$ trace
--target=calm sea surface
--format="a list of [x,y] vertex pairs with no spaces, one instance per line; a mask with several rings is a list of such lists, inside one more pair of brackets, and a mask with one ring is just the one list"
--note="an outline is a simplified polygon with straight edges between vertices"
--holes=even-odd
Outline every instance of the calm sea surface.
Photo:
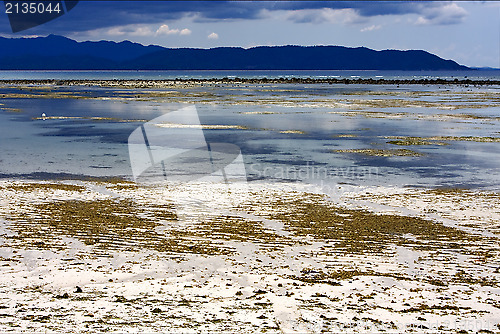
[[[87,87],[16,87],[0,84],[0,175],[4,177],[30,177],[47,178],[63,175],[115,176],[132,178],[128,139],[132,132],[151,120],[189,105],[196,107],[206,141],[212,143],[232,143],[241,149],[248,178],[336,184],[464,187],[500,190],[500,87],[423,86],[291,84],[271,85],[207,85],[191,87],[172,87],[161,89],[138,89]],[[105,72],[1,71],[0,79],[155,79],[244,77],[249,78],[276,77],[351,78],[441,78],[500,79],[500,71],[432,72],[396,72],[362,71],[239,72],[231,71]],[[161,130],[172,131],[167,127]]]

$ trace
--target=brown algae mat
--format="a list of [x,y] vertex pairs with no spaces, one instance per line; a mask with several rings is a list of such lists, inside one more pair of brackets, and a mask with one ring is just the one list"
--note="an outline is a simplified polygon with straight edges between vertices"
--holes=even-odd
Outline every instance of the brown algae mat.
[[492,137],[470,136],[444,136],[422,137],[400,136],[387,136],[386,139],[393,139],[386,143],[403,146],[420,145],[449,145],[448,141],[466,141],[470,142],[493,143],[500,143],[500,137]]
[[[164,221],[175,221],[177,217],[171,206],[155,206],[147,208],[143,208],[130,199],[104,199],[84,200],[67,199],[49,201],[24,205],[22,211],[10,215],[9,219],[12,223],[11,227],[17,234],[5,237],[15,245],[28,248],[48,248],[65,249],[60,240],[60,236],[68,236],[76,238],[85,244],[94,246],[99,252],[113,250],[136,251],[143,249],[151,249],[164,252],[179,252],[213,254],[219,254],[227,252],[227,250],[208,245],[208,242],[201,240],[193,240],[190,233],[183,231],[172,231],[167,235],[156,232],[155,227],[162,226]],[[10,185],[5,189],[26,193],[35,192],[55,192],[61,191],[81,193],[86,187],[57,183],[26,183]],[[125,182],[121,183],[111,181],[108,185],[110,190],[136,190],[136,186]]]
[[[290,244],[292,237],[280,236],[263,227],[262,222],[233,215],[209,215],[186,228],[176,226],[177,218],[173,205],[140,204],[132,198],[106,199],[85,200],[77,199],[52,200],[24,205],[24,209],[9,218],[18,235],[9,237],[27,246],[49,247],[58,236],[64,235],[74,237],[89,245],[102,249],[138,250],[142,248],[168,252],[190,252],[212,254],[228,253],[228,248],[220,247],[224,240],[249,241],[260,243]],[[301,242],[307,237],[332,241],[337,252],[356,253],[384,251],[388,244],[416,246],[420,248],[435,247],[459,248],[465,243],[476,242],[479,237],[428,219],[387,214],[379,214],[364,210],[339,207],[328,201],[322,195],[304,194],[294,194],[243,204],[237,210],[284,223],[284,228],[291,233],[296,242]],[[62,191],[82,193],[86,187],[57,183],[26,183],[9,185],[6,189],[26,193],[38,191],[47,192]],[[133,184],[104,183],[111,190],[132,194],[139,188]],[[170,227],[162,233],[155,231],[166,224]],[[417,239],[408,239],[405,235],[412,235]]]
[[[17,247],[51,249],[65,249],[60,240],[61,236],[73,237],[95,248],[98,253],[117,251],[138,251],[146,249],[170,253],[191,253],[211,255],[227,254],[233,251],[226,246],[221,246],[222,241],[233,240],[246,242],[251,241],[266,243],[288,243],[287,239],[276,235],[262,226],[261,222],[249,220],[238,216],[224,215],[208,216],[185,229],[176,225],[178,218],[172,205],[141,204],[129,198],[109,199],[62,199],[58,198],[29,204],[22,203],[22,210],[11,214],[8,219],[17,234],[6,238]],[[57,183],[23,183],[9,185],[3,189],[26,194],[34,194],[38,198],[51,197],[43,195],[58,194],[63,197],[67,194],[86,192],[85,186]],[[103,186],[112,191],[130,194],[141,188],[133,183],[110,180],[110,182],[102,181],[92,181],[91,184]],[[158,233],[157,228],[169,226],[167,230]]]
[[[474,241],[478,238],[458,229],[447,227],[440,223],[427,219],[389,214],[381,214],[359,209],[350,209],[337,206],[325,199],[323,195],[305,194],[295,198],[283,199],[274,199],[265,206],[268,212],[250,207],[243,207],[249,211],[260,212],[268,218],[283,221],[296,236],[309,236],[321,240],[335,240],[334,247],[339,251],[348,253],[365,252],[371,253],[384,250],[388,244],[411,245],[430,246],[445,245],[449,247],[460,247],[460,243]],[[418,239],[407,239],[405,235],[412,235]],[[431,245],[426,243],[432,241]]]
[[368,156],[383,157],[392,157],[396,156],[401,157],[417,157],[424,156],[425,154],[411,150],[407,149],[345,149],[341,150],[332,150],[332,152],[337,153],[348,153],[359,154]]

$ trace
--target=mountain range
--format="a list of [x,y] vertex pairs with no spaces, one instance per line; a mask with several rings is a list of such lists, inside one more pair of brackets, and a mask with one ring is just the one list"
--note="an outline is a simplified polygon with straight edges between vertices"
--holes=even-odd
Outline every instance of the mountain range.
[[352,48],[337,46],[262,46],[245,49],[238,47],[221,47],[209,49],[183,48],[167,48],[153,45],[147,46],[127,41],[117,43],[112,41],[86,42],[78,42],[62,36],[50,35],[46,37],[26,38],[0,38],[0,70],[7,70],[414,70],[465,70],[470,69],[451,60],[445,60],[424,50],[386,50],[378,51],[363,47]]

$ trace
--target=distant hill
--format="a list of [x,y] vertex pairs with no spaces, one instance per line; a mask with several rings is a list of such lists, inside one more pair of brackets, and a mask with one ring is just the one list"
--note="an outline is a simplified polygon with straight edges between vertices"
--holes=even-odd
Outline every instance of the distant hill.
[[363,47],[353,48],[338,46],[288,46],[256,47],[247,49],[236,47],[225,47],[209,49],[176,48],[166,48],[159,46],[145,46],[127,41],[118,43],[109,41],[91,42],[79,42],[60,36],[50,35],[46,37],[30,38],[0,38],[0,69],[35,70],[160,70],[465,70],[470,69],[451,60],[446,60],[422,50],[410,50],[406,51],[390,50],[377,51]]

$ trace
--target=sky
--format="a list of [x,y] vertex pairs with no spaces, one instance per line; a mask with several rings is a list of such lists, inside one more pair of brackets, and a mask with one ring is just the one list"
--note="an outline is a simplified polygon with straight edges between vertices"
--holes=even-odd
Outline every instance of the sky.
[[419,49],[428,51],[446,59],[451,59],[467,66],[500,68],[500,1],[276,1],[98,1],[82,0],[68,13],[48,23],[17,33],[12,33],[5,10],[0,15],[0,35],[4,37],[32,37],[53,34],[65,36],[80,41],[93,40],[131,41],[147,45],[151,44],[169,47],[184,47],[207,48],[224,46],[247,47],[262,45],[338,45],[350,47],[363,46],[377,50],[390,49]]

